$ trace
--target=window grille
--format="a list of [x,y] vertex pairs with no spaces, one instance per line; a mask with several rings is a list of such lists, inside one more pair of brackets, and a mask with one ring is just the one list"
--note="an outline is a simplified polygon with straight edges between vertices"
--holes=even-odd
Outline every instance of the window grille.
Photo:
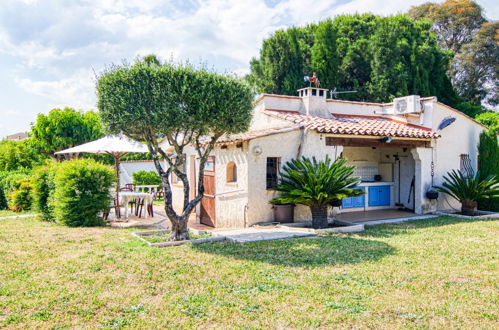
[[474,176],[474,172],[469,154],[461,154],[460,157],[460,171],[465,175],[469,177],[470,176]]
[[274,189],[277,187],[278,183],[278,176],[280,168],[280,158],[278,157],[268,157],[267,159],[266,172],[266,188],[269,189]]

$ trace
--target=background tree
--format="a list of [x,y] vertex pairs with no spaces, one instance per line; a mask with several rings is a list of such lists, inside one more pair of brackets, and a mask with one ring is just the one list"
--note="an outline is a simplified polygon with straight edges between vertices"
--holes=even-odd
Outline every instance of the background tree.
[[[250,88],[237,79],[209,72],[204,69],[196,69],[189,65],[157,64],[138,60],[133,66],[125,64],[113,66],[104,71],[98,78],[97,86],[98,106],[103,122],[112,133],[122,133],[136,140],[146,142],[152,156],[157,171],[161,178],[165,199],[165,211],[172,224],[171,240],[181,240],[189,238],[187,223],[189,215],[204,195],[203,175],[205,163],[216,142],[222,134],[242,132],[248,128],[251,118],[253,94]],[[193,200],[189,198],[190,183],[187,175],[182,168],[184,149],[188,146],[194,146],[199,158],[199,171],[197,177],[197,192]],[[182,211],[178,214],[173,208],[172,193],[170,179],[172,172],[182,181],[184,190]],[[168,155],[159,146],[159,139],[164,137],[174,150],[174,155]],[[164,158],[168,165],[165,171],[161,166],[160,156]]]
[[472,40],[474,34],[486,20],[483,16],[482,9],[477,3],[471,0],[448,0],[439,4],[435,3],[426,3],[419,6],[412,7],[408,12],[408,16],[415,19],[420,19],[425,18],[430,20],[432,24],[432,29],[436,34],[436,38],[442,48],[450,50],[456,54],[460,52],[462,46]]
[[29,138],[28,140],[18,141],[4,140],[0,141],[0,171],[13,171],[23,169],[30,169],[37,165],[41,164],[46,157],[42,154],[40,154]]
[[484,112],[477,116],[475,119],[479,122],[489,127],[490,131],[496,133],[494,134],[499,134],[499,113],[495,112]]
[[470,105],[463,103],[459,105],[460,109],[471,115],[479,113],[481,105],[490,108],[497,106],[499,101],[498,90],[498,70],[499,47],[497,40],[498,22],[487,22],[481,7],[475,2],[471,0],[447,0],[440,4],[428,3],[413,7],[409,10],[408,15],[414,19],[426,19],[432,23],[431,31],[435,32],[436,38],[442,48],[451,52],[448,73],[456,90],[461,98]]
[[336,51],[336,32],[334,28],[332,20],[327,20],[318,25],[314,34],[314,42],[311,48],[311,66],[315,71],[321,80],[321,85],[326,86],[336,86],[338,82],[338,54]]
[[462,97],[475,105],[483,104],[493,108],[499,104],[499,22],[483,23],[479,30],[475,33],[472,41],[462,46],[461,51],[455,57],[451,70],[454,84]]
[[446,74],[448,66],[448,54],[440,50],[436,41],[430,32],[431,24],[424,21],[414,21],[403,15],[387,17],[383,17],[368,14],[364,15],[344,15],[302,28],[294,28],[278,31],[263,42],[259,57],[251,60],[251,72],[247,79],[256,87],[257,92],[294,95],[297,89],[306,85],[302,78],[314,71],[318,72],[322,87],[331,89],[335,87],[339,90],[358,90],[357,94],[341,94],[339,98],[363,101],[374,101],[385,102],[390,101],[395,97],[410,94],[419,94],[423,96],[435,95],[442,101],[454,107],[460,102]]
[[31,137],[32,143],[38,147],[42,152],[53,157],[55,152],[91,141],[100,138],[104,136],[103,129],[100,119],[97,113],[90,111],[84,112],[65,107],[64,109],[52,109],[47,115],[43,114],[38,114],[36,122],[31,126]]

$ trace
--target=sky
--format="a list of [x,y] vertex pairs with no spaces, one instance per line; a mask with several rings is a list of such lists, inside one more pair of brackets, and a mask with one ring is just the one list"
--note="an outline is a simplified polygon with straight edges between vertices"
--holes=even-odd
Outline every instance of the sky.
[[[426,2],[418,0],[239,0],[28,0],[0,0],[0,138],[21,131],[27,131],[38,113],[47,113],[53,108],[66,106],[84,110],[95,109],[95,76],[108,65],[125,60],[131,62],[138,57],[153,53],[165,60],[188,60],[194,63],[202,62],[220,72],[234,72],[241,75],[249,72],[249,60],[258,55],[262,41],[276,30],[292,26],[301,26],[340,14],[369,12],[382,15],[405,13],[409,7]],[[486,17],[490,19],[499,19],[499,6],[494,4],[495,0],[477,1],[484,8]]]

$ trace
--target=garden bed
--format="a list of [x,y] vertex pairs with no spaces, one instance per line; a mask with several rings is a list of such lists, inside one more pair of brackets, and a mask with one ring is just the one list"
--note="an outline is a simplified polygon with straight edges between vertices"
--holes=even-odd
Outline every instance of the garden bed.
[[149,246],[160,247],[175,246],[187,244],[196,244],[213,242],[224,241],[226,237],[216,237],[212,236],[210,232],[198,230],[190,229],[189,235],[190,235],[191,240],[175,241],[170,241],[169,236],[171,232],[170,230],[157,230],[147,231],[133,232],[132,235],[146,242]]
[[435,211],[434,214],[438,215],[447,216],[464,219],[470,220],[477,219],[499,219],[499,213],[479,210],[475,212],[476,213],[472,216],[464,215],[459,212],[460,211],[452,210],[443,210],[439,211]]

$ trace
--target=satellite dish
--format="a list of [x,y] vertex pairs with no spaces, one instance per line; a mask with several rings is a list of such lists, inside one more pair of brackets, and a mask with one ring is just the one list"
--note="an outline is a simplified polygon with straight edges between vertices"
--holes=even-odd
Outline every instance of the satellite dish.
[[452,124],[456,119],[457,118],[453,117],[449,116],[449,117],[444,118],[441,122],[438,127],[439,130],[441,130]]

